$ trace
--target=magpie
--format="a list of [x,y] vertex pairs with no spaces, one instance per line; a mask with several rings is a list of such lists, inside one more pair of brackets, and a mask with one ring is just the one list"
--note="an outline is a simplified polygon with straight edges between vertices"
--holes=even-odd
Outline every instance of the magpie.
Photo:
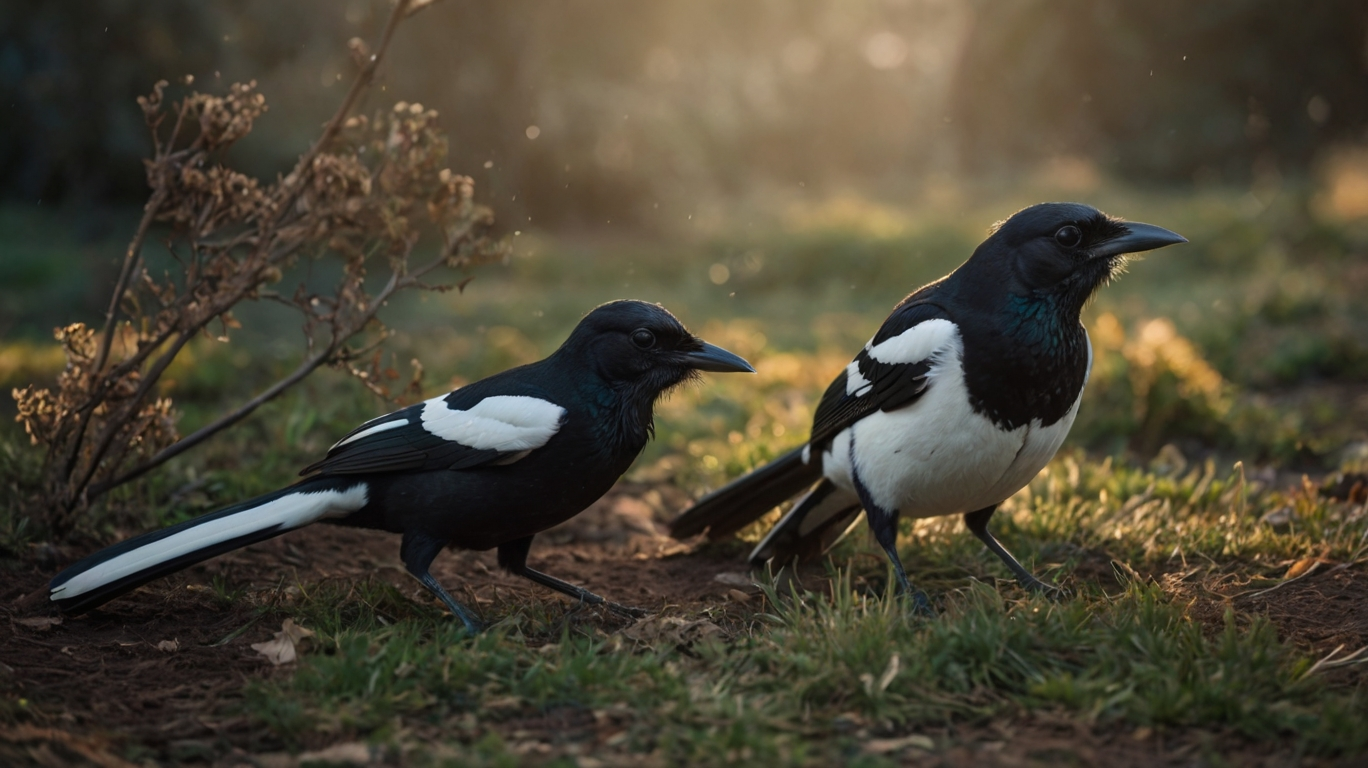
[[[301,471],[304,479],[282,490],[108,547],[70,566],[50,581],[50,599],[69,613],[85,612],[149,581],[212,557],[319,521],[402,534],[399,554],[407,570],[475,634],[482,628],[475,616],[446,592],[428,571],[431,563],[446,546],[476,550],[497,549],[501,568],[592,605],[606,602],[596,594],[528,567],[527,558],[534,535],[578,514],[605,493],[628,468],[654,433],[653,406],[664,393],[704,372],[755,372],[743,358],[695,337],[664,307],[639,301],[615,301],[598,307],[585,316],[558,350],[542,361],[504,371],[449,393],[365,422],[332,446],[324,458]],[[639,612],[608,602],[610,608],[629,613]]]
[[673,537],[687,538],[707,531],[714,540],[735,532],[789,498],[807,492],[750,553],[751,565],[813,559],[826,551],[866,513],[874,537],[890,559],[901,591],[913,598],[919,611],[930,612],[925,594],[913,590],[895,547],[900,515],[917,518],[963,513],[966,526],[1010,569],[1023,586],[1035,591],[1054,591],[1029,572],[990,534],[987,525],[997,506],[1028,483],[1056,453],[1075,418],[1092,362],[1092,350],[1079,313],[1095,291],[1122,271],[1128,255],[1187,241],[1161,227],[1117,219],[1081,203],[1044,203],[1025,208],[995,226],[969,259],[948,275],[913,292],[897,304],[880,329],[830,385],[816,408],[810,439],[804,445],[700,499],[670,525]]

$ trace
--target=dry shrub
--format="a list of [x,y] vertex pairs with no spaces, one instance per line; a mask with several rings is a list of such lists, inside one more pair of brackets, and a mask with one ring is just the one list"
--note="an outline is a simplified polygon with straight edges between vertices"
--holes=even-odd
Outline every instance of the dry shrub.
[[[255,83],[235,84],[223,95],[191,92],[168,106],[165,80],[139,101],[155,150],[145,164],[151,194],[128,250],[101,330],[77,323],[56,330],[68,362],[54,385],[14,389],[19,420],[44,454],[43,486],[33,513],[56,536],[67,534],[91,501],[110,489],[135,478],[234,423],[325,364],[350,370],[372,390],[385,395],[395,374],[380,367],[379,345],[388,335],[376,312],[395,292],[406,289],[448,290],[465,284],[427,284],[423,279],[440,268],[466,268],[505,256],[505,243],[491,237],[492,211],[474,202],[473,181],[446,168],[447,144],[434,111],[405,102],[369,117],[351,115],[383,58],[397,24],[415,8],[398,2],[373,55],[360,39],[350,45],[359,72],[342,105],[312,147],[287,175],[265,184],[228,166],[224,151],[249,133],[268,108]],[[188,437],[180,438],[171,399],[157,394],[159,379],[187,343],[203,333],[224,337],[238,324],[231,313],[240,302],[261,299],[282,302],[301,313],[309,349],[295,371]],[[312,293],[302,286],[287,295],[270,289],[299,258],[338,260],[343,274],[332,294]],[[154,224],[168,229],[168,246],[180,266],[176,274],[153,274],[141,260],[142,247]],[[432,235],[440,242],[429,259],[412,263],[419,242]]]
[[1130,435],[1130,448],[1143,456],[1152,456],[1166,441],[1186,437],[1199,439],[1211,445],[1229,440],[1227,419],[1233,404],[1231,388],[1191,341],[1179,334],[1172,322],[1164,318],[1147,320],[1129,337],[1119,319],[1109,312],[1099,316],[1090,333],[1097,356],[1092,374],[1093,406],[1109,415],[1105,432]]

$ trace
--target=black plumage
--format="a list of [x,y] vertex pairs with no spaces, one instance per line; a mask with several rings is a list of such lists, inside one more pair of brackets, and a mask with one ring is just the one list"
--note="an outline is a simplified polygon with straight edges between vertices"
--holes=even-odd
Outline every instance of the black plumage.
[[213,556],[318,521],[401,533],[401,557],[407,569],[475,632],[480,622],[441,588],[429,572],[430,563],[445,546],[479,550],[498,548],[498,564],[535,582],[590,603],[605,602],[597,595],[527,567],[526,560],[534,535],[577,514],[603,495],[632,463],[653,433],[653,405],[665,392],[703,371],[753,371],[743,359],[698,339],[661,306],[636,301],[603,304],[586,316],[557,351],[544,360],[497,374],[444,395],[371,420],[344,437],[292,487],[168,528],[135,537],[89,556],[53,578],[50,598],[69,613],[89,610],[148,581]]
[[968,528],[1029,588],[1047,589],[989,534],[987,524],[998,504],[1025,485],[1053,457],[1074,419],[1091,363],[1091,349],[1079,316],[1087,300],[1122,268],[1126,255],[1185,241],[1181,236],[1152,225],[1122,221],[1080,203],[1050,203],[1025,208],[1000,224],[959,269],[907,296],[821,397],[808,443],[701,499],[671,524],[674,536],[682,538],[706,532],[714,538],[734,533],[789,497],[808,491],[751,554],[752,564],[815,557],[841,537],[865,510],[876,539],[889,556],[901,588],[926,608],[925,597],[911,588],[895,548],[898,518],[962,513]]

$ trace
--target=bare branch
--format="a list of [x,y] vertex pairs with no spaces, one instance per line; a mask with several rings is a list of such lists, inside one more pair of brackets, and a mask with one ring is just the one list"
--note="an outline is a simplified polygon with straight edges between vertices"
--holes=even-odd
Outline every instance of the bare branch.
[[93,499],[113,488],[140,477],[171,459],[198,445],[219,432],[239,422],[260,407],[306,377],[328,361],[334,346],[330,345],[327,350],[309,357],[292,372],[258,395],[237,408],[159,452],[149,460],[110,480],[91,486],[89,493]]
[[[374,392],[389,399],[394,375],[382,370],[380,346],[392,335],[379,320],[379,310],[400,289],[442,290],[454,286],[428,285],[423,279],[439,268],[464,268],[499,258],[505,246],[490,238],[493,214],[474,202],[473,181],[444,167],[448,150],[434,111],[400,101],[388,112],[351,116],[391,44],[397,23],[419,4],[401,0],[394,8],[373,56],[359,41],[351,45],[360,69],[339,109],[289,175],[266,184],[228,167],[223,150],[247,135],[267,107],[254,82],[233,84],[223,95],[190,93],[172,105],[163,104],[164,81],[139,101],[155,148],[146,170],[153,191],[126,253],[102,328],[95,331],[78,322],[57,331],[69,363],[51,388],[32,386],[14,392],[20,420],[46,457],[41,516],[58,535],[97,497],[152,470],[243,419],[323,365],[346,367]],[[223,337],[236,325],[234,310],[243,300],[279,301],[302,312],[305,351],[293,372],[181,440],[169,397],[159,393],[164,375],[181,352],[215,320],[223,324]],[[290,299],[270,289],[298,259],[331,258],[342,266],[342,278],[329,295],[311,295],[301,286]],[[150,274],[141,255],[153,223],[163,223],[179,274]],[[409,262],[428,225],[442,234],[434,258],[414,268]],[[387,267],[388,279],[376,289],[367,284],[371,271]],[[176,116],[168,137],[160,133],[166,118]],[[352,364],[368,355],[371,372]]]
[[406,14],[411,0],[398,0],[387,21],[378,47],[361,68],[354,80],[340,107],[328,122],[319,138],[300,159],[291,174],[286,177],[285,195],[281,200],[278,210],[282,215],[291,208],[303,188],[306,177],[311,174],[314,161],[319,155],[335,138],[361,95],[369,86],[392,40],[395,30]]
[[[322,351],[310,356],[292,372],[255,397],[158,453],[150,459],[116,478],[92,487],[89,492],[92,498],[101,495],[108,490],[138,477],[206,440],[221,431],[239,422],[260,407],[306,377],[319,367],[329,362],[353,333],[349,332],[344,335],[335,335],[327,347]],[[358,330],[374,318],[383,302],[377,300],[353,327]],[[399,283],[395,274],[378,296],[389,296]]]

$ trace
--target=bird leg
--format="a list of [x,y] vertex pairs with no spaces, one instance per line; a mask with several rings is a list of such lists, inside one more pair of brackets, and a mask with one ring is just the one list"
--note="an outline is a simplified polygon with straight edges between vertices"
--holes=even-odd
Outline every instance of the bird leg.
[[503,544],[498,547],[498,564],[513,574],[522,576],[536,583],[589,604],[601,604],[613,611],[628,616],[638,618],[648,615],[648,611],[615,603],[585,589],[528,567],[526,561],[533,537],[530,536]]
[[855,472],[854,483],[861,502],[865,509],[868,522],[876,540],[885,551],[893,567],[898,584],[898,591],[912,601],[914,613],[932,617],[935,612],[924,592],[912,586],[907,576],[896,547],[897,540],[899,513],[895,510],[885,510],[873,501],[871,494]]
[[484,626],[470,611],[452,598],[429,572],[430,565],[440,551],[446,546],[447,542],[416,531],[406,531],[401,542],[401,559],[409,573],[415,577],[423,586],[444,603],[449,610],[463,622],[468,632],[473,635],[483,632]]
[[989,520],[996,510],[996,505],[964,514],[965,526],[982,541],[988,549],[1001,559],[1014,574],[1021,585],[1028,590],[1054,598],[1062,597],[1067,593],[1061,588],[1046,584],[1030,572],[989,532],[987,527]]

